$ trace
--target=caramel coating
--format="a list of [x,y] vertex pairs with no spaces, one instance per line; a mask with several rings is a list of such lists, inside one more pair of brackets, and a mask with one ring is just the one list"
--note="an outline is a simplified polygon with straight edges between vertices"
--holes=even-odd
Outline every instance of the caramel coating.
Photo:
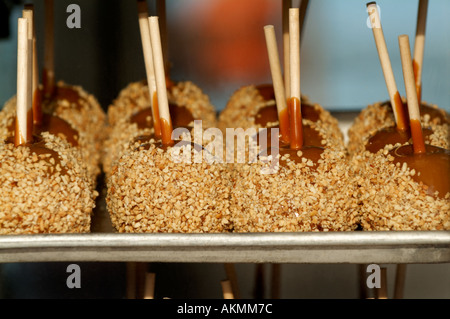
[[0,234],[67,233],[85,233],[90,231],[91,216],[95,205],[95,199],[98,195],[97,191],[92,191],[87,169],[81,165],[81,157],[79,152],[64,140],[48,133],[44,132],[41,140],[37,140],[34,144],[15,147],[12,143],[0,143],[0,191],[2,195],[0,199]]

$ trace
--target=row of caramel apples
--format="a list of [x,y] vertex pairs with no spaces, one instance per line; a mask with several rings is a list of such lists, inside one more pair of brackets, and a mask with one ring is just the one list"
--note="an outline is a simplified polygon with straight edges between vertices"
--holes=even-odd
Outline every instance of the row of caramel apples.
[[[119,232],[248,232],[390,230],[450,230],[449,151],[449,117],[442,109],[421,101],[416,88],[408,38],[399,36],[407,98],[393,97],[390,101],[367,106],[355,120],[348,133],[349,142],[346,146],[337,119],[321,106],[300,94],[300,54],[299,9],[289,7],[289,91],[282,78],[273,25],[265,28],[273,84],[244,86],[235,92],[218,118],[209,98],[192,81],[177,82],[169,78],[164,60],[158,17],[149,17],[145,1],[138,1],[139,19],[147,79],[129,84],[112,103],[105,114],[94,97],[81,88],[62,83],[37,85],[30,90],[36,64],[32,62],[32,18],[26,16],[33,8],[24,9],[24,18],[19,19],[19,50],[28,44],[27,54],[18,61],[18,94],[7,102],[0,114],[0,134],[4,143],[0,144],[0,187],[3,194],[0,204],[0,234],[37,233],[89,232],[97,195],[97,179],[103,169],[106,180],[106,202],[113,226]],[[211,128],[225,133],[227,128],[258,128],[255,138],[246,139],[245,148],[235,151],[235,139],[223,141],[224,152],[209,148],[211,140],[196,139],[195,120],[202,120],[202,136]],[[226,163],[225,156],[236,157],[240,151],[248,158],[252,146],[258,155],[254,161]],[[199,153],[208,154],[208,161],[175,161],[187,154],[193,159]],[[379,49],[380,60],[386,78],[389,70],[387,52]],[[384,41],[381,28],[373,28],[377,48],[382,48]],[[174,138],[171,133],[178,128],[184,129],[182,134]],[[269,145],[261,144],[261,136],[269,137]],[[368,3],[369,13],[376,9],[373,3]],[[279,134],[270,136],[273,128],[279,129]],[[19,70],[29,70],[25,77]],[[393,89],[386,80],[389,93]]]

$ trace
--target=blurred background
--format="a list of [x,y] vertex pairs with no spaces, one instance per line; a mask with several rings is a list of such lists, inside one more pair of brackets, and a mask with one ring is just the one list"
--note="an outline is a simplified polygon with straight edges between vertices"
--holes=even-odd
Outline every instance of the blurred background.
[[[264,25],[271,24],[275,26],[281,57],[281,0],[182,0],[166,0],[168,49],[171,64],[170,75],[174,80],[189,80],[199,85],[210,98],[218,111],[222,109],[233,92],[243,85],[271,82],[263,29]],[[301,76],[302,92],[328,109],[334,111],[358,110],[373,102],[385,100],[388,96],[372,32],[367,26],[366,0],[310,0],[303,32],[301,58]],[[145,78],[145,74],[135,0],[57,0],[55,4],[55,67],[57,79],[81,86],[96,96],[105,109],[128,83]],[[423,75],[423,99],[450,111],[450,18],[450,0],[429,0]],[[408,34],[413,48],[416,25],[418,1],[404,0],[389,1],[380,0],[381,21],[400,94],[405,94],[397,37],[401,34]],[[21,15],[23,0],[0,0],[1,11],[0,66],[0,106],[16,91],[17,18]],[[29,0],[35,4],[39,63],[43,61],[44,32],[44,0]],[[66,28],[66,7],[73,2],[81,7],[81,29]],[[147,0],[152,14],[156,14],[155,1]]]
[[[189,80],[199,85],[210,98],[218,112],[224,108],[229,97],[241,86],[271,82],[263,29],[264,25],[271,24],[275,26],[281,57],[281,0],[167,0],[167,30],[171,78],[178,81]],[[332,112],[358,111],[367,105],[377,101],[387,100],[388,96],[372,33],[367,26],[366,0],[310,0],[303,33],[301,57],[302,93]],[[56,0],[55,5],[55,67],[57,80],[79,85],[96,96],[105,110],[112,101],[127,84],[145,78],[145,74],[135,0]],[[82,289],[68,289],[65,284],[67,263],[36,263],[0,264],[0,298],[124,298],[126,294],[126,265],[122,263],[80,263],[73,261],[80,265],[82,273]],[[423,99],[450,111],[450,0],[429,0],[423,76]],[[285,298],[356,298],[360,297],[358,265],[282,265],[280,297]],[[225,273],[223,264],[202,264],[200,260],[198,264],[152,264],[147,266],[156,273],[156,297],[161,298],[222,298],[220,280],[224,279]],[[17,20],[25,3],[35,3],[39,63],[42,69],[44,41],[44,1],[0,0],[0,107],[16,92]],[[379,0],[382,25],[400,94],[405,95],[397,37],[401,34],[408,34],[413,48],[416,23],[418,1],[404,0]],[[450,264],[408,265],[404,298],[450,298]],[[257,292],[255,265],[240,264],[236,266],[242,297],[249,298],[261,296],[270,297],[270,265],[265,265],[265,285]],[[67,5],[77,3],[81,9],[81,29],[70,29],[66,27]],[[395,265],[384,265],[388,268],[389,291],[392,295],[395,276]],[[155,0],[147,0],[152,14],[156,14]]]

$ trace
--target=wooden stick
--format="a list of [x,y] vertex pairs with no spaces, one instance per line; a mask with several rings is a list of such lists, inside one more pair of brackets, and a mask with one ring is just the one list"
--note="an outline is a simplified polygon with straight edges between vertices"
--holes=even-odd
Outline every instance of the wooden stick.
[[221,283],[224,299],[235,299],[233,292],[232,286],[230,281],[228,280],[222,280]]
[[228,279],[230,282],[234,297],[237,299],[240,299],[240,291],[238,283],[237,275],[236,274],[235,265],[232,263],[225,263],[224,265],[226,274]]
[[385,80],[391,103],[396,123],[398,129],[404,131],[408,129],[408,125],[402,101],[398,91],[394,76],[382,28],[378,10],[375,2],[366,3],[371,23],[373,34],[375,41],[381,65]]
[[420,118],[420,112],[418,98],[415,83],[409,40],[408,35],[401,35],[398,37],[402,66],[407,98],[408,109],[410,121],[411,133],[413,144],[415,154],[421,154],[426,152],[422,129]]
[[[27,39],[28,43],[27,68],[28,68],[27,73],[27,109],[32,111],[33,101],[33,92],[34,94],[33,85],[33,32],[34,34],[33,25],[33,12],[30,10],[25,8],[22,12],[22,17],[27,20]],[[32,140],[32,131],[27,130],[27,140]],[[27,113],[31,111],[27,111]]]
[[419,104],[421,102],[422,84],[422,75],[424,54],[425,42],[425,36],[427,16],[428,6],[428,0],[420,0],[419,3],[416,31],[414,49],[414,59],[413,57],[415,80],[418,97]]
[[18,41],[17,64],[17,92],[16,115],[15,138],[15,146],[26,144],[32,140],[32,115],[31,100],[29,97],[31,94],[30,90],[31,88],[30,81],[31,77],[30,62],[31,51],[29,39],[28,20],[25,18],[18,18]]
[[388,298],[387,279],[387,270],[385,267],[381,267],[383,268],[380,268],[381,274],[381,286],[380,288],[376,288],[376,299],[386,299]]
[[282,22],[283,44],[283,52],[284,60],[283,64],[284,68],[284,78],[285,94],[286,98],[290,98],[290,74],[289,70],[290,66],[289,56],[290,58],[289,41],[289,9],[291,6],[291,0],[282,0]]
[[143,49],[144,60],[149,93],[151,108],[152,106],[152,116],[154,132],[156,138],[161,138],[161,128],[158,104],[157,98],[156,81],[152,49],[150,35],[150,30],[148,17],[148,11],[147,4],[145,0],[138,0],[137,3],[138,7],[139,27],[140,27],[141,41]]
[[359,291],[359,298],[361,299],[365,299],[369,298],[369,293],[366,280],[367,280],[367,264],[359,264],[358,267],[358,271]]
[[151,273],[147,272],[145,274],[145,282],[144,295],[144,299],[154,299],[155,283],[155,273]]
[[303,133],[302,126],[301,103],[300,76],[300,38],[299,15],[299,8],[291,8],[289,11],[289,19],[290,63],[290,95],[291,93],[289,104],[290,126],[290,148],[300,150],[303,145]]
[[265,282],[264,273],[265,273],[264,268],[265,264],[259,263],[254,267],[256,268],[255,279],[254,295],[254,299],[264,299],[265,286]]
[[164,0],[158,0],[157,3],[157,16],[159,17],[160,29],[163,57],[164,64],[166,77],[170,79],[170,63],[169,54],[167,30],[167,22],[166,5],[166,1]]
[[43,80],[44,94],[47,99],[52,96],[54,92],[55,86],[54,54],[54,0],[45,0],[45,32],[44,61]]
[[126,295],[127,299],[136,299],[137,289],[137,270],[136,272],[137,267],[137,263],[135,262],[127,262],[126,265]]
[[276,102],[277,107],[280,130],[280,139],[284,144],[289,144],[290,140],[289,131],[289,118],[284,87],[279,57],[278,53],[278,49],[274,27],[273,25],[268,25],[264,27],[264,29],[266,42],[268,53],[270,67]]
[[406,278],[406,264],[398,264],[397,266],[396,273],[396,277],[394,295],[394,299],[402,299],[404,294],[404,289]]
[[36,34],[34,24],[34,6],[31,4],[25,4],[23,12],[23,17],[28,19],[29,23],[29,27],[32,31],[32,41],[31,45],[32,49],[32,85],[32,90],[31,88],[32,96],[33,124],[37,125],[42,125],[42,116],[43,118],[41,103],[41,93],[39,89],[39,77],[38,64],[36,42]]
[[158,17],[154,16],[149,17],[152,50],[154,59],[154,66],[156,79],[158,102],[160,114],[162,140],[162,144],[166,146],[172,146],[174,142],[171,137],[173,128],[169,110],[169,105],[167,95],[165,72],[162,51],[160,34],[158,21]]
[[281,264],[272,264],[271,292],[271,299],[279,299],[280,297],[281,276]]

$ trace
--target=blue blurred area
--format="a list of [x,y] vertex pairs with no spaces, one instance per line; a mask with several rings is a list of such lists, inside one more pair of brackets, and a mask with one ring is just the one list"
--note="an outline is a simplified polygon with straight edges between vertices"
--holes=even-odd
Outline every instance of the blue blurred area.
[[[302,91],[312,99],[331,109],[356,109],[376,101],[389,99],[372,32],[366,25],[367,16],[366,1],[356,0],[335,1],[329,0],[311,0],[307,18],[302,48]],[[450,0],[429,0],[423,75],[423,100],[435,104],[450,111],[450,21],[448,16],[450,12]],[[389,1],[380,0],[376,2],[380,8],[382,25],[397,85],[401,94],[405,95],[404,83],[397,37],[402,34],[409,35],[411,48],[413,50],[417,15],[418,1],[404,0]]]
[[11,23],[17,20],[21,15],[21,9],[18,7],[13,7],[10,17],[10,36],[6,39],[0,39],[0,106],[2,107],[5,102],[14,95],[16,90],[17,56],[17,24]]
[[[358,110],[373,102],[386,100],[388,96],[372,32],[367,26],[366,0],[311,0],[305,24],[301,61],[301,84],[303,93],[330,110]],[[423,100],[438,105],[450,112],[450,20],[448,16],[450,12],[450,0],[429,0],[423,76]],[[397,37],[401,34],[408,34],[413,48],[418,5],[418,0],[376,1],[381,9],[381,21],[400,94],[405,94]],[[111,71],[110,77],[120,77],[120,82],[105,82],[92,84],[93,81],[102,81],[103,77],[85,73],[69,74],[71,80],[78,76],[81,84],[92,90],[94,95],[100,95],[100,99],[104,106],[116,96],[125,83],[140,80],[128,76],[138,74],[145,78],[141,57],[129,60],[130,53],[121,53],[125,59],[112,63],[118,67],[116,73]],[[176,58],[177,68],[172,74],[195,81],[210,97],[213,103],[219,110],[224,107],[228,98],[239,86],[251,83],[225,80],[221,83],[213,85],[208,77],[180,63],[195,63],[196,56],[186,46],[186,53],[175,45],[177,38],[169,38],[170,47],[178,49],[170,55],[186,55],[186,59]],[[16,22],[22,8],[15,7],[11,17],[11,28],[13,33],[9,39],[0,39],[0,106],[16,92]],[[169,27],[176,24],[177,30],[174,34],[180,37],[193,37],[188,26],[197,18],[194,4],[211,7],[214,1],[192,0],[177,1],[167,0]],[[110,1],[110,7],[117,6],[125,17],[116,19],[117,23],[131,24],[133,31],[138,33],[136,18],[135,7],[128,2],[120,1]],[[132,43],[128,36],[118,44],[117,52],[130,51],[137,54],[141,51],[138,35],[134,35]],[[277,14],[269,16],[266,23],[275,25],[280,36],[281,16]],[[94,41],[85,44],[86,54],[98,54]],[[116,87],[102,88],[101,92],[94,92],[100,87],[110,83],[116,83]],[[269,67],[267,62],[267,76],[261,78],[261,83],[270,79]],[[89,69],[92,73],[98,72],[99,66],[92,65]],[[61,76],[65,72],[68,67],[59,67]],[[80,58],[79,64],[86,63]],[[98,10],[97,15],[104,11]],[[96,20],[91,24],[95,27]],[[67,32],[62,29],[57,32]],[[201,37],[201,33],[194,36]]]

